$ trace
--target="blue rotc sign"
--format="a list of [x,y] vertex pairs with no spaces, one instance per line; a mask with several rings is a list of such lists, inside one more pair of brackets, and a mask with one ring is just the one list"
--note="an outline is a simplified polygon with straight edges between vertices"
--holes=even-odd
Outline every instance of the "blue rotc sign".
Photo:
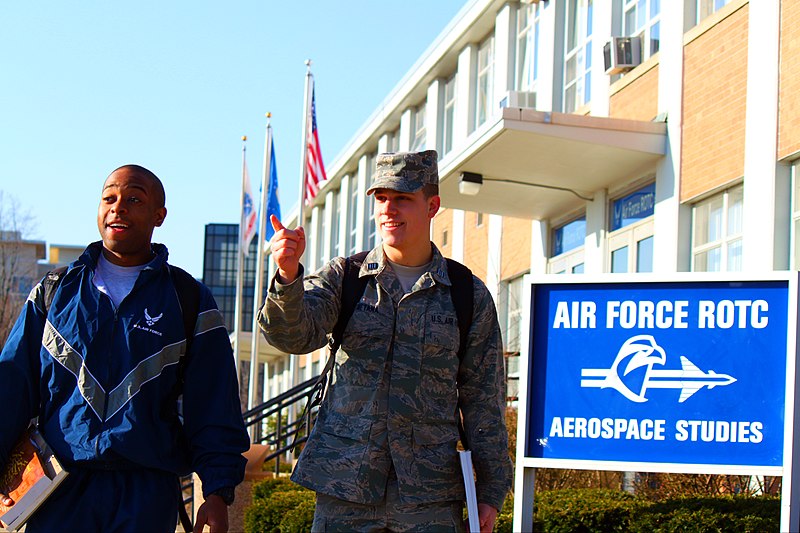
[[526,409],[525,459],[542,460],[535,464],[545,467],[550,459],[570,468],[564,461],[618,462],[655,465],[671,465],[665,471],[731,472],[730,467],[780,475],[784,459],[787,385],[787,351],[794,348],[794,341],[789,342],[789,321],[791,301],[789,279],[740,281],[714,281],[704,276],[701,281],[639,281],[627,283],[538,283],[531,288],[531,330]]

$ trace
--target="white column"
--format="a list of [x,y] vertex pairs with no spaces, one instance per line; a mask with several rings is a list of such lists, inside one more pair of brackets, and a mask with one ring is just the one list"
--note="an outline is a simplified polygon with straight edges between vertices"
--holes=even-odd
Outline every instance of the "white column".
[[457,261],[462,262],[464,261],[465,248],[465,211],[458,209],[453,209],[452,236],[452,240],[451,257]]
[[335,237],[339,239],[339,249],[342,256],[348,256],[347,243],[347,239],[350,229],[348,225],[350,218],[349,214],[350,184],[353,177],[349,174],[342,177],[340,184],[340,192],[339,196],[340,206],[340,215],[339,234]]
[[473,43],[465,47],[458,56],[458,66],[456,84],[456,94],[453,135],[454,141],[453,145],[454,149],[462,145],[474,127],[476,75],[477,48]]
[[499,111],[498,104],[508,90],[513,90],[516,40],[516,19],[518,2],[506,2],[497,13],[495,20],[494,49],[494,62],[493,91],[494,99],[491,105],[491,114],[496,115]]
[[676,2],[668,9],[662,10],[659,62],[658,97],[658,111],[667,116],[667,135],[665,157],[661,159],[656,168],[656,203],[654,207],[654,246],[653,271],[663,273],[686,271],[690,270],[691,244],[691,207],[680,203],[680,177],[682,135],[684,2]]
[[608,117],[610,107],[609,100],[611,77],[604,72],[603,46],[611,38],[614,19],[613,15],[612,2],[593,2],[592,29],[591,85],[590,115]]
[[540,16],[540,31],[538,57],[538,76],[536,88],[536,109],[543,111],[560,111],[562,99],[564,33],[564,16],[566,2],[540,2],[538,7],[542,10]]
[[503,219],[502,215],[490,214],[488,222],[488,242],[486,285],[495,302],[498,302],[499,288],[502,274],[501,270],[502,262],[502,245]]
[[584,263],[585,273],[590,274],[602,273],[604,270],[605,258],[607,247],[606,231],[608,203],[607,190],[601,189],[594,192],[593,200],[586,203],[586,235],[584,243]]
[[548,250],[549,223],[545,220],[531,220],[531,249],[530,274],[542,274],[547,272]]
[[425,145],[426,149],[435,149],[441,156],[441,131],[443,103],[443,90],[444,84],[442,80],[437,79],[429,84],[427,92],[425,121],[426,135],[426,140]]
[[743,211],[743,267],[745,271],[767,271],[776,268],[788,268],[788,260],[776,265],[776,245],[788,249],[788,240],[777,244],[776,239],[782,232],[776,232],[776,193],[782,188],[776,184],[777,174],[776,154],[777,150],[777,134],[780,21],[780,2],[763,2],[749,9],[748,52]]
[[403,152],[408,151],[411,145],[411,140],[413,133],[411,123],[412,109],[407,109],[401,114],[399,133],[399,151]]

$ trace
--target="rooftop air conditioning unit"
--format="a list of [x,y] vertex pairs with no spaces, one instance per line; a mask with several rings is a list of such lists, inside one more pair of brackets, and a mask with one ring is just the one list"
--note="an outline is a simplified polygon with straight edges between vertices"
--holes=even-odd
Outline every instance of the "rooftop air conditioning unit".
[[641,41],[640,37],[613,37],[605,44],[603,49],[605,72],[610,75],[629,71],[641,63]]
[[536,92],[511,91],[507,91],[504,96],[500,101],[499,106],[501,108],[509,107],[518,108],[526,108],[535,109]]

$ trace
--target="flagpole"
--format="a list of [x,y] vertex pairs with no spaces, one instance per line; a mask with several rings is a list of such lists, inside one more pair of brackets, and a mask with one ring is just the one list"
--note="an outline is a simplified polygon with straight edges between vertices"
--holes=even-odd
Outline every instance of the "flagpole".
[[245,227],[245,222],[244,203],[246,172],[245,168],[246,162],[246,136],[242,136],[242,180],[240,200],[240,219],[237,244],[237,263],[234,322],[234,332],[233,351],[237,373],[237,380],[240,379],[239,337],[241,328],[240,320],[242,304],[243,292],[244,252],[242,244]]
[[[266,113],[267,120],[261,190],[262,191],[259,215],[257,237],[258,241],[255,277],[255,285],[253,303],[253,314],[249,385],[248,398],[248,409],[252,409],[257,403],[256,395],[257,391],[256,381],[257,375],[260,334],[260,328],[258,322],[258,315],[263,292],[264,279],[263,278],[265,249],[266,223],[266,216],[268,209],[268,198],[272,143],[271,113]],[[265,380],[269,377],[265,374]],[[256,432],[252,432],[254,437]]]
[[305,221],[305,204],[308,175],[308,162],[309,120],[311,113],[311,99],[310,95],[313,82],[313,76],[311,73],[311,67],[312,61],[308,58],[305,62],[307,69],[305,83],[303,126],[302,130],[303,134],[301,161],[301,171],[299,205],[297,226],[303,226]]

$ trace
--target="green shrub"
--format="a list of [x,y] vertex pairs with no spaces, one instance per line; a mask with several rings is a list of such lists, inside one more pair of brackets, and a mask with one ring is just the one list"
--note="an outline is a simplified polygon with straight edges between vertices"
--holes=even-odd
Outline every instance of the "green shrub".
[[309,490],[303,490],[273,491],[267,499],[254,499],[254,504],[245,510],[244,525],[246,533],[280,533],[280,524],[287,512],[295,508],[308,498]]
[[631,518],[639,504],[632,495],[624,492],[605,489],[568,489],[559,491],[544,491],[536,495],[534,514],[534,530],[543,532],[556,533],[589,532],[593,531],[614,532],[628,532]]
[[295,490],[307,490],[285,478],[274,478],[265,480],[258,483],[254,484],[252,491],[252,496],[254,503],[258,500],[268,500],[273,492],[277,492]]
[[498,515],[495,523],[494,532],[497,533],[513,533],[513,519],[514,501],[513,496],[510,492],[506,497],[501,511]]
[[631,531],[643,533],[670,533],[690,530],[694,532],[705,533],[728,531],[747,532],[778,531],[780,519],[780,498],[774,497],[719,496],[721,497],[697,497],[679,498],[646,505],[631,523]]
[[288,511],[279,524],[279,529],[281,533],[304,533],[310,531],[313,521],[315,506],[315,496],[313,492],[309,491],[303,493],[306,498],[292,510]]

